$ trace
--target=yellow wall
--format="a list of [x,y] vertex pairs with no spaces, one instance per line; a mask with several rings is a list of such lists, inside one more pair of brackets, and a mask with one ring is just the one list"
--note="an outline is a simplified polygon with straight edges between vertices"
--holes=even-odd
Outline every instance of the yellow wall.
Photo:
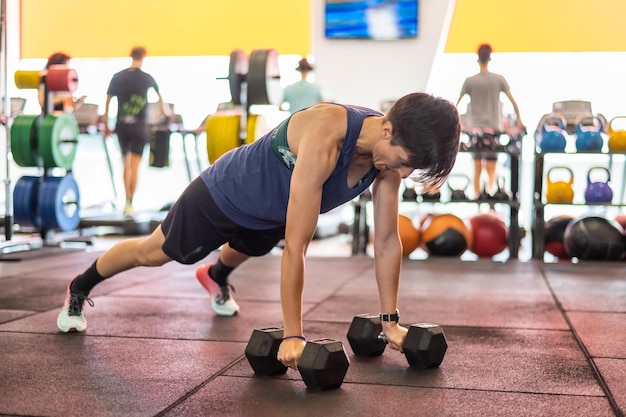
[[480,43],[491,43],[495,52],[569,52],[626,51],[626,1],[622,0],[457,0],[446,45],[445,52],[475,52]]
[[55,51],[64,51],[74,57],[126,57],[133,45],[145,45],[150,56],[182,56],[227,55],[236,48],[249,52],[253,49],[275,48],[282,54],[307,54],[311,52],[312,21],[310,0],[265,0],[261,1],[239,0],[62,0],[21,0],[21,58],[45,58]]

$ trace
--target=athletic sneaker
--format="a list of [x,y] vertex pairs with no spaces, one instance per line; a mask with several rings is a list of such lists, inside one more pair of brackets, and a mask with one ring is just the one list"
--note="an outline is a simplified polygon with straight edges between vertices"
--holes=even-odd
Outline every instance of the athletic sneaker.
[[131,203],[127,201],[123,210],[123,214],[126,216],[133,216],[135,213],[134,209]]
[[65,332],[81,332],[85,331],[87,324],[84,314],[83,309],[85,302],[86,302],[93,307],[94,303],[89,297],[81,294],[71,293],[70,288],[71,282],[67,289],[64,306],[57,318],[57,325],[60,331]]
[[211,305],[216,314],[222,316],[233,316],[239,311],[239,307],[231,294],[231,289],[233,293],[235,288],[228,284],[221,286],[210,277],[208,272],[212,264],[210,263],[198,267],[196,271],[196,276],[198,280],[209,293],[211,298]]

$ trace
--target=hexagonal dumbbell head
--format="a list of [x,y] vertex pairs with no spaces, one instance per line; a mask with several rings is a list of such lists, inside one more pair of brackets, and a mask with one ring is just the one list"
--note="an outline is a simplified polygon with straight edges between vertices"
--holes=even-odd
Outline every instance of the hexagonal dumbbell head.
[[427,323],[419,323],[410,326],[404,342],[403,349],[408,362],[410,366],[420,369],[425,369],[439,366],[443,359],[447,349],[447,342],[443,330],[439,325]]
[[277,358],[278,350],[282,340],[283,334],[283,330],[279,328],[271,327],[270,328],[256,329],[253,332],[245,350],[245,354],[254,372],[261,375],[272,375],[283,374],[287,371],[287,367],[282,364]]
[[329,339],[318,339],[307,342],[302,355],[298,363],[298,369],[305,384],[311,389],[322,390],[332,389],[340,387],[342,383],[350,363],[346,353],[341,342]]
[[379,337],[382,331],[382,327],[379,315],[369,314],[362,314],[354,317],[348,331],[347,336],[348,341],[354,354],[358,356],[379,356],[384,352],[386,345],[385,340]]

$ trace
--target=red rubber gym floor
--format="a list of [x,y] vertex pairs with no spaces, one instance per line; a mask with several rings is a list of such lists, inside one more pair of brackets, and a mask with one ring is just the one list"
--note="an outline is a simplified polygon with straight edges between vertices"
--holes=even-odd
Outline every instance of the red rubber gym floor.
[[95,307],[86,307],[89,326],[84,334],[59,334],[55,322],[69,279],[92,263],[99,253],[77,250],[48,252],[47,248],[24,254],[25,260],[0,261],[0,416],[504,416],[623,416],[626,410],[626,263],[567,263],[466,261],[446,259],[404,261],[400,300],[401,323],[433,322],[442,325],[450,347],[439,369],[422,370],[408,369],[404,355],[387,349],[382,356],[373,358],[354,357],[345,336],[352,318],[358,314],[379,312],[373,259],[364,255],[353,257],[312,257],[308,259],[304,311],[306,337],[341,339],[351,361],[342,387],[329,391],[308,390],[296,370],[277,377],[255,377],[243,353],[253,329],[280,325],[279,282],[280,257],[272,255],[250,260],[231,276],[242,312],[233,318],[215,317],[207,295],[194,277],[195,267],[172,263],[163,267],[134,269],[103,283],[91,293]]

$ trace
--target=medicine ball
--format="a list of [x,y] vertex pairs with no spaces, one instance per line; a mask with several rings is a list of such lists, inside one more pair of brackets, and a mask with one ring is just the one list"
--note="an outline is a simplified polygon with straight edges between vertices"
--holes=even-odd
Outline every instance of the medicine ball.
[[625,238],[620,225],[616,222],[600,216],[585,216],[574,220],[568,224],[564,234],[564,239],[565,249],[570,256],[583,260],[619,260],[623,257],[626,246]]
[[404,215],[399,215],[398,220],[398,229],[400,237],[402,244],[402,250],[403,256],[407,257],[416,249],[417,249],[420,243],[420,230],[417,228],[415,226],[410,218]]
[[473,243],[470,250],[480,257],[491,257],[501,252],[507,248],[509,239],[508,236],[508,228],[503,220],[496,213],[483,213],[471,217],[469,221],[473,237]]
[[572,258],[566,252],[564,244],[564,233],[567,226],[574,218],[574,216],[568,215],[561,215],[552,218],[545,223],[544,229],[545,233],[544,238],[544,245],[545,251],[560,259],[568,259]]
[[471,245],[472,236],[468,226],[462,219],[452,214],[430,214],[422,219],[421,226],[422,248],[430,254],[436,256],[461,256]]

